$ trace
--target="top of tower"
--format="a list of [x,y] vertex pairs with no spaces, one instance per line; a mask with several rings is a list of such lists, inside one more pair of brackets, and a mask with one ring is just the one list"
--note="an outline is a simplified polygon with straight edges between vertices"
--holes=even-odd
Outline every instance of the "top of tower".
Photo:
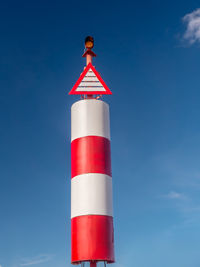
[[96,55],[92,50],[92,49],[94,45],[94,38],[91,36],[87,36],[85,39],[85,47],[86,51],[84,53],[82,57],[86,57],[86,66],[75,84],[72,89],[69,93],[71,95],[86,95],[90,98],[93,98],[93,95],[106,95],[111,95],[112,93],[101,77],[99,73],[96,70],[92,63],[92,58],[97,56]]
[[91,36],[87,36],[85,39],[85,48],[88,49],[92,49],[94,45],[94,38]]
[[96,57],[96,55],[92,50],[92,49],[94,46],[94,38],[91,36],[87,36],[85,39],[85,48],[86,50],[82,56],[82,57],[86,57],[86,59],[88,54],[91,58],[90,57],[90,62],[92,62],[92,57]]

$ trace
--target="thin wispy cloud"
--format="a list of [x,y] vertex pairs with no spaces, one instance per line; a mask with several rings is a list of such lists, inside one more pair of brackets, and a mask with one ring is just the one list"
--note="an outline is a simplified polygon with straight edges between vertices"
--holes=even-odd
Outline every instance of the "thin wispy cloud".
[[21,263],[19,264],[22,266],[26,266],[33,265],[41,263],[50,261],[54,256],[55,255],[49,254],[42,254],[35,257],[31,258],[26,258],[22,259]]
[[182,19],[183,23],[186,24],[186,30],[183,36],[183,40],[189,44],[190,45],[194,44],[195,43],[200,43],[200,7],[192,12],[185,15]]
[[[189,219],[190,225],[192,221],[193,225],[195,222],[200,220],[200,206],[198,200],[197,202],[193,199],[186,195],[182,193],[174,191],[170,191],[169,193],[162,195],[161,194],[161,198],[165,199],[169,201],[170,199],[175,205],[172,206],[175,207],[184,217],[184,222],[185,220],[188,222],[188,217]],[[186,224],[187,226],[189,225],[187,222],[187,224],[184,223],[184,227]]]
[[174,191],[170,191],[168,194],[162,195],[162,197],[168,199],[172,199],[181,200],[186,199],[186,196],[182,193],[181,193]]

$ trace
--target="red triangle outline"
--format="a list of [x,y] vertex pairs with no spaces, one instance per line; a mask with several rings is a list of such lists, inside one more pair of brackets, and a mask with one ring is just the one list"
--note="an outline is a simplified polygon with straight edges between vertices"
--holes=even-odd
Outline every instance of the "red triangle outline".
[[[89,63],[81,74],[79,78],[69,93],[69,95],[73,95],[86,94],[104,94],[111,95],[112,93],[101,77],[99,73],[97,72],[95,68],[92,64],[93,63]],[[106,91],[76,91],[77,88],[87,73],[90,68],[92,69],[92,70],[95,74]]]

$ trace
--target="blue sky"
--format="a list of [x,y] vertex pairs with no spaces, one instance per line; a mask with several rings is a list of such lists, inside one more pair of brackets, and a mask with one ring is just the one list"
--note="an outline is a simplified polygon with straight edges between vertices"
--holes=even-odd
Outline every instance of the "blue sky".
[[95,60],[94,64],[114,94],[104,98],[110,105],[111,114],[112,160],[114,196],[115,242],[116,262],[113,267],[200,267],[200,261],[200,122],[200,8],[198,1],[93,1],[19,1],[2,1],[0,11],[0,147],[0,267],[54,267],[70,267],[70,107],[79,97],[67,95],[83,69],[85,62],[81,57],[84,47],[84,37],[92,34],[96,40],[94,50],[98,56]]

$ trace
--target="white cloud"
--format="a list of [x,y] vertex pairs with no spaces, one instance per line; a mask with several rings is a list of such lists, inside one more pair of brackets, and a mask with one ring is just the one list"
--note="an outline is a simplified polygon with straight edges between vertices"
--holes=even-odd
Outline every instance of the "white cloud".
[[178,200],[182,199],[185,199],[186,198],[184,194],[173,191],[171,191],[167,194],[162,196],[165,198],[170,199],[180,199]]
[[41,263],[49,261],[53,258],[54,255],[48,254],[44,254],[31,258],[26,258],[22,259],[22,261],[20,265],[23,266],[27,266]]
[[191,45],[195,43],[200,43],[200,7],[192,12],[185,15],[182,20],[186,25],[186,30],[183,36],[183,39]]

